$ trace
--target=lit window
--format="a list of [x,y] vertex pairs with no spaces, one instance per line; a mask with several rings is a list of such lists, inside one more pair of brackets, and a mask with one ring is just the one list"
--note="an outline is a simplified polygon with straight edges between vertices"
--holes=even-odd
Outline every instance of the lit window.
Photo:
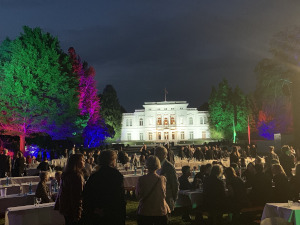
[[172,132],[172,140],[175,140],[175,132]]
[[206,139],[206,131],[202,131],[202,139]]
[[164,132],[164,139],[167,140],[169,139],[169,133],[168,132]]
[[162,125],[162,120],[161,116],[158,116],[157,121],[157,125]]
[[152,138],[152,132],[149,132],[149,140],[152,140],[153,136]]
[[168,118],[164,118],[164,125],[168,125]]
[[158,140],[161,140],[161,132],[158,132]]
[[173,116],[171,116],[171,125],[175,125],[175,117]]

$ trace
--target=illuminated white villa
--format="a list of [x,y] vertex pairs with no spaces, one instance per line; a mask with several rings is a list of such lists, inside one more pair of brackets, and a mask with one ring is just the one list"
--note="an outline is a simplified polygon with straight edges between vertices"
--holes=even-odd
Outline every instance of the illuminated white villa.
[[207,111],[199,111],[195,108],[188,108],[188,103],[185,101],[164,101],[160,102],[147,102],[143,105],[144,109],[139,109],[132,113],[123,113],[121,136],[121,142],[128,142],[133,141],[142,142],[172,142],[176,143],[182,141],[191,141],[211,138],[210,137],[208,119],[209,115]]

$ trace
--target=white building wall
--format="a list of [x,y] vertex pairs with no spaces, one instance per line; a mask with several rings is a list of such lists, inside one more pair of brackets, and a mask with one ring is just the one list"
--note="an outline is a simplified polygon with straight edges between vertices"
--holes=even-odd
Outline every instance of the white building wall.
[[[181,141],[190,140],[190,134],[192,131],[193,135],[192,140],[203,139],[203,132],[205,132],[205,139],[210,137],[208,121],[208,112],[204,111],[199,111],[195,108],[187,108],[188,103],[184,101],[176,102],[168,101],[166,102],[147,102],[143,105],[144,109],[137,110],[133,113],[124,113],[123,116],[122,122],[121,141],[151,141],[156,142],[163,141]],[[171,116],[175,118],[175,124],[171,124]],[[168,135],[168,140],[163,139],[166,132]],[[161,117],[161,125],[158,124],[158,117]],[[152,133],[152,140],[149,140],[149,133]],[[158,135],[159,131],[161,135],[161,140],[158,139]],[[175,139],[172,139],[172,131],[175,135]],[[184,139],[181,138],[182,131],[184,134]],[[189,122],[192,118],[192,124]]]

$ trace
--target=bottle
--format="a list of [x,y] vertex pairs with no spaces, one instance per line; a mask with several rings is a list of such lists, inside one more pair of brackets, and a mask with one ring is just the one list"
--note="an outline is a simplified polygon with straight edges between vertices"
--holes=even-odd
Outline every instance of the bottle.
[[194,169],[192,174],[193,178],[195,178],[195,171]]
[[54,192],[57,192],[58,190],[58,183],[55,179],[54,186]]
[[134,170],[134,175],[137,175],[137,167],[135,165]]
[[141,175],[144,175],[144,166],[142,166]]
[[29,194],[32,194],[32,182],[30,182],[29,187]]
[[9,183],[9,178],[10,177],[6,176],[6,184],[8,187]]

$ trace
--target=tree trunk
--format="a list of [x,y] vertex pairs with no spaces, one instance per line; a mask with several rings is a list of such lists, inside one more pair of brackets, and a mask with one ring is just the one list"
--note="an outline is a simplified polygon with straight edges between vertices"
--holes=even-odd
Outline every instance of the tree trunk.
[[24,155],[25,149],[25,135],[21,135],[19,136],[20,138],[20,150]]

